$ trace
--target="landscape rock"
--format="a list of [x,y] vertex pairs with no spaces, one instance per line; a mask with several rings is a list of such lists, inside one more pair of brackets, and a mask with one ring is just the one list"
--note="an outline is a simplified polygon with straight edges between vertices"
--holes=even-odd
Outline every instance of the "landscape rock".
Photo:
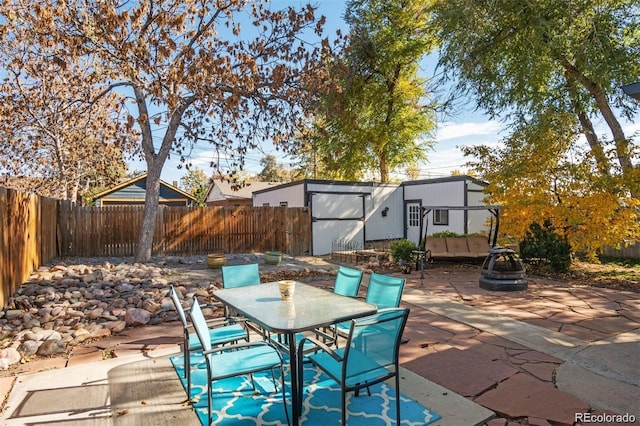
[[51,340],[47,340],[42,343],[38,349],[36,353],[41,356],[45,357],[47,356],[51,356],[55,354],[63,353],[65,351],[66,345],[62,340],[53,339]]
[[9,347],[4,349],[0,350],[0,360],[2,360],[2,364],[0,367],[7,365],[2,369],[6,369],[9,365],[14,364],[20,361],[22,357],[18,351],[15,347]]
[[[206,267],[205,256],[185,258],[165,257],[148,264],[130,263],[123,259],[88,259],[78,262],[58,262],[49,266],[40,266],[8,299],[7,305],[0,313],[0,338],[4,343],[0,350],[0,369],[6,369],[19,362],[28,362],[38,356],[49,357],[71,351],[72,347],[82,345],[121,333],[128,328],[178,320],[175,308],[169,294],[169,286],[174,285],[180,294],[185,308],[189,306],[194,295],[198,296],[206,316],[216,316],[223,315],[223,306],[213,298],[213,292],[222,287],[220,271],[213,271]],[[262,281],[267,281],[316,275],[331,275],[329,271],[298,271],[261,268]],[[236,260],[231,254],[227,259],[246,263],[257,261],[255,255],[238,255]],[[176,272],[175,265],[182,265],[181,272]],[[192,274],[186,279],[184,273]]]
[[125,322],[130,326],[140,326],[148,324],[151,318],[151,312],[147,311],[148,310],[135,308],[127,311],[125,318]]

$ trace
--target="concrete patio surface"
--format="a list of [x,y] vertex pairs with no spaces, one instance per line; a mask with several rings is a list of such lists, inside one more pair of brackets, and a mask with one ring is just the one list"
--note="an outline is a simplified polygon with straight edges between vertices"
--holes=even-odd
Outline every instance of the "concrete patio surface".
[[[492,292],[478,288],[479,265],[466,266],[427,267],[421,280],[419,271],[408,274],[402,301],[411,311],[405,334],[410,340],[401,347],[402,380],[401,390],[443,415],[437,425],[501,425],[640,424],[640,293],[591,287],[573,287],[563,283],[529,276],[529,290],[514,292]],[[5,394],[0,421],[4,425],[31,424],[199,424],[185,400],[185,395],[168,361],[168,355],[179,351],[182,330],[178,324],[167,323],[143,328],[128,329],[119,334],[73,350],[69,356],[32,361],[21,365],[8,376],[0,378],[0,392]],[[261,272],[280,269],[334,269],[338,266],[321,258],[288,258],[276,267],[260,264]],[[184,280],[212,281],[219,272],[196,265],[187,265],[179,271]],[[635,422],[616,422],[614,415],[634,416]],[[582,422],[575,419],[605,416],[603,422]],[[331,280],[313,279],[312,284],[329,285]],[[114,358],[103,360],[104,353],[113,354]]]

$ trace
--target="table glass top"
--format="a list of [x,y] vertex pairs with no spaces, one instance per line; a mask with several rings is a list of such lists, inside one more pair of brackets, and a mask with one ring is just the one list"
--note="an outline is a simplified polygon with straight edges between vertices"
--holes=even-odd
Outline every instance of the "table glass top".
[[278,281],[258,285],[217,290],[213,295],[219,300],[245,316],[273,332],[285,333],[290,332],[299,332],[326,325],[374,314],[377,310],[376,306],[358,299],[342,296],[326,290],[302,283],[296,282],[292,300],[282,300],[279,293]]

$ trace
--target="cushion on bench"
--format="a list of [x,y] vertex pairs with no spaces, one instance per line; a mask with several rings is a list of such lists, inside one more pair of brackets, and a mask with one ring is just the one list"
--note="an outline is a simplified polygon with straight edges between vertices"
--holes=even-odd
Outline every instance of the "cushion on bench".
[[430,250],[430,257],[453,257],[453,254],[449,253],[447,249],[447,246],[445,238],[431,237],[427,237],[425,246],[426,250]]
[[467,244],[467,238],[462,238],[455,237],[451,238],[446,238],[447,249],[449,253],[453,254],[454,257],[464,257],[469,256],[470,253]]
[[468,236],[467,239],[467,244],[471,255],[480,258],[484,258],[489,255],[490,245],[487,237],[483,236]]

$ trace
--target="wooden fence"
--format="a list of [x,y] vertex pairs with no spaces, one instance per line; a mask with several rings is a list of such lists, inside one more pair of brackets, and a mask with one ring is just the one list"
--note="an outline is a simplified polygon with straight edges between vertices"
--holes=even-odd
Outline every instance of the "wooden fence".
[[[26,194],[13,190],[0,188],[0,306],[7,306],[10,297],[35,269],[57,257],[134,257],[138,242],[138,235],[143,213],[143,206],[83,207],[67,202]],[[181,256],[220,252],[229,253],[247,253],[273,250],[296,256],[309,253],[311,245],[311,223],[308,209],[279,207],[174,207],[160,206],[157,214],[152,256],[170,255]]]
[[[302,255],[310,252],[310,217],[307,208],[265,207],[252,207],[248,206],[234,207],[213,206],[203,207],[174,207],[160,206],[157,214],[152,255],[189,255],[219,252],[230,253],[277,251],[292,255]],[[59,214],[60,256],[131,256],[135,254],[143,210],[142,206],[81,207],[61,201]]]
[[615,249],[610,247],[606,247],[603,251],[603,255],[607,257],[617,258],[624,259],[640,259],[640,243],[635,243],[631,244],[627,244],[623,245],[620,249]]
[[18,192],[10,189],[0,188],[0,306],[6,306],[9,298],[37,267],[56,256],[57,200]]

